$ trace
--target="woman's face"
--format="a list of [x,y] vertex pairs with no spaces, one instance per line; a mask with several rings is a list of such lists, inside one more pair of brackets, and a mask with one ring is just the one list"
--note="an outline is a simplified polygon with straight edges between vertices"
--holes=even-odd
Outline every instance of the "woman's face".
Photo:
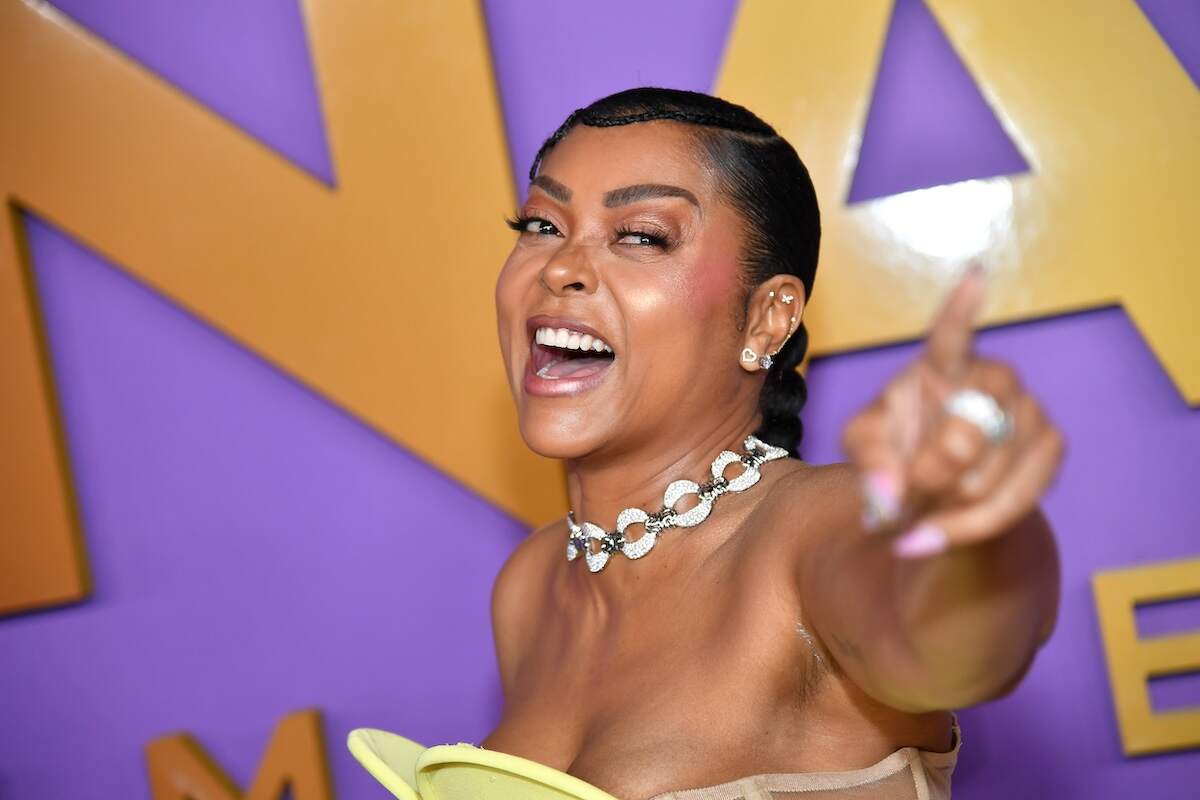
[[610,128],[575,127],[547,156],[519,214],[520,232],[496,284],[499,337],[523,435],[530,448],[548,457],[571,458],[620,452],[703,433],[757,396],[758,381],[738,365],[744,338],[738,329],[743,293],[740,287],[742,218],[718,196],[714,172],[684,125],[658,121]]

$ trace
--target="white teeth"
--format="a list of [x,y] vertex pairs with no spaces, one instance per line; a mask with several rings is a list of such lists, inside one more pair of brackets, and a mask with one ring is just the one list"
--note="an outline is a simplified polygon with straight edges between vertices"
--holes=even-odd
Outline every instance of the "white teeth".
[[565,328],[558,328],[540,327],[535,330],[534,338],[536,343],[547,346],[565,349],[612,353],[614,349],[601,339],[591,335]]

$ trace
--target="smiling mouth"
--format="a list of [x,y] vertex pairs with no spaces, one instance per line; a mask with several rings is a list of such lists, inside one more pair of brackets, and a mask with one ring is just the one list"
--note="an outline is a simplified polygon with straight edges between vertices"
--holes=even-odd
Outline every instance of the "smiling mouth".
[[595,375],[611,366],[615,358],[614,349],[600,338],[567,328],[537,327],[531,345],[532,370],[536,376],[545,380],[580,379]]

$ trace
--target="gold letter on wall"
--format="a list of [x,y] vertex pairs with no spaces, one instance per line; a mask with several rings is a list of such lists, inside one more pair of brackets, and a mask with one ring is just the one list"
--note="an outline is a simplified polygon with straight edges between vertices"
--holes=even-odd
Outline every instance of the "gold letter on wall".
[[893,1],[797,3],[748,0],[740,4],[717,92],[754,110],[788,137],[809,166],[822,206],[822,250],[814,303],[805,312],[817,355],[918,337],[964,263],[975,258],[991,266],[987,324],[1031,318],[1121,303],[1188,402],[1200,405],[1200,352],[1194,302],[1200,291],[1200,272],[1193,267],[1200,240],[1199,150],[1194,146],[1200,118],[1195,85],[1135,3],[1080,0],[987,2],[925,0],[1030,169],[1030,173],[934,187],[846,205]]
[[290,789],[291,800],[332,800],[333,796],[321,733],[319,711],[305,710],[287,715],[278,725],[268,745],[251,788],[244,795],[221,769],[189,735],[178,734],[156,739],[147,745],[146,752],[152,800],[279,800],[285,788]]
[[1146,681],[1151,677],[1183,673],[1200,669],[1200,632],[1140,639],[1137,635],[1134,612],[1134,605],[1200,596],[1200,558],[1096,573],[1093,577],[1093,589],[1106,656],[1114,702],[1125,755],[1139,755],[1163,751],[1200,747],[1200,709],[1155,712],[1151,709]]
[[[151,287],[510,513],[531,521],[554,517],[566,509],[560,467],[531,453],[521,440],[502,362],[487,347],[496,337],[492,286],[513,240],[502,221],[514,198],[482,13],[477,2],[409,3],[390,0],[305,0],[302,4],[336,178],[336,187],[320,183],[43,3],[0,2],[0,208],[0,392],[0,614],[77,601],[89,591],[71,503],[69,467],[60,447],[55,398],[20,223],[20,209],[53,223]],[[455,336],[443,336],[447,318],[454,318]]]

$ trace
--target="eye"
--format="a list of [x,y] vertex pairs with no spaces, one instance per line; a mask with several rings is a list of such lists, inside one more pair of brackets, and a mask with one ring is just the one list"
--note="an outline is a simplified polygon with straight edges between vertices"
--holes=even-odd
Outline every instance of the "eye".
[[666,237],[656,233],[642,231],[622,230],[617,232],[617,244],[647,247],[665,248],[668,244]]
[[561,235],[557,228],[550,222],[543,218],[527,216],[520,216],[506,220],[508,226],[519,233],[528,233],[553,236]]

